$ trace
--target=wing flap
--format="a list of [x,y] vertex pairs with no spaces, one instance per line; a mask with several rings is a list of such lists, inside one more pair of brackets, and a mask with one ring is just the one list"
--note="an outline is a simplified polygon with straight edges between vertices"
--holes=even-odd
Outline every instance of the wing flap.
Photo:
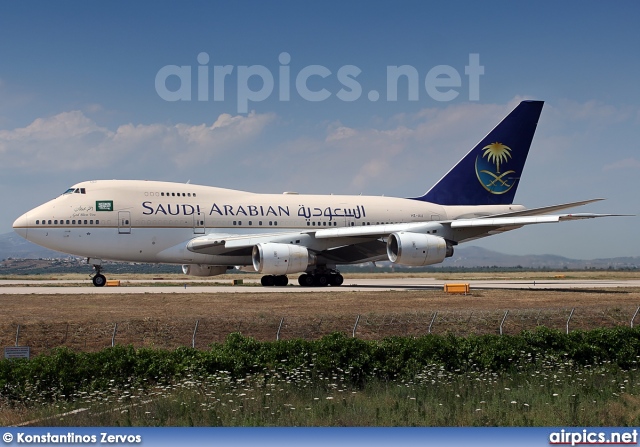
[[318,230],[315,234],[316,239],[324,239],[344,237],[366,237],[377,238],[386,236],[397,231],[410,231],[419,232],[428,231],[431,227],[438,226],[443,222],[436,221],[431,222],[424,222],[397,224],[361,226]]
[[451,228],[491,227],[519,226],[533,224],[558,222],[560,217],[561,216],[533,216],[531,217],[513,217],[491,218],[467,219],[463,219],[450,222]]
[[194,238],[187,243],[187,250],[198,253],[213,254],[225,253],[230,250],[251,247],[261,242],[272,242],[286,235],[281,233],[279,234],[249,234],[245,235],[233,234],[211,234]]
[[354,244],[347,245],[320,252],[319,254],[325,258],[338,264],[352,264],[373,261],[388,260],[386,252],[386,243],[376,239]]

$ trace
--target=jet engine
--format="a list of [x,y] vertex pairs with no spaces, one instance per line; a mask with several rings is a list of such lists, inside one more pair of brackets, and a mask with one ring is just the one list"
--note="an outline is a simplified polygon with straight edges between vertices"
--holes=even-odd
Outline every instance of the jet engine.
[[227,266],[217,266],[197,264],[189,264],[187,265],[182,265],[182,269],[184,274],[192,276],[200,276],[198,277],[213,276],[224,274],[227,270]]
[[307,248],[302,246],[289,244],[271,243],[259,243],[253,247],[252,254],[252,259],[253,265],[256,271],[261,273],[273,275],[283,275],[291,273],[304,272],[309,265],[315,265],[316,258],[314,254],[309,252]]
[[445,258],[453,255],[453,247],[446,242],[443,238],[437,236],[426,234],[406,232],[397,232],[389,235],[387,242],[387,254],[390,261],[398,264],[410,266],[423,266],[433,264],[441,263]]

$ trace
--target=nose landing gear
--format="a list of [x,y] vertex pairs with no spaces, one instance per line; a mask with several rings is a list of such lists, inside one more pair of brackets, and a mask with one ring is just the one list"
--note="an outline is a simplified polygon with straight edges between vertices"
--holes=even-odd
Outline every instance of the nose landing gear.
[[106,283],[106,278],[104,275],[100,274],[97,274],[93,276],[92,281],[95,287],[101,287],[105,285]]
[[101,264],[95,262],[100,260],[89,258],[87,262],[92,264],[95,271],[95,273],[91,276],[92,280],[94,286],[99,287],[103,287],[106,283],[106,277],[101,274]]

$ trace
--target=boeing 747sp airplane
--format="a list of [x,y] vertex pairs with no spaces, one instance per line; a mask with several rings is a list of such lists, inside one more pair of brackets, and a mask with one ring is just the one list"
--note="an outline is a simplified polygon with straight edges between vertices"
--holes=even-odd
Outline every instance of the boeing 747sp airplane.
[[543,101],[523,101],[468,153],[439,181],[423,195],[411,198],[336,195],[262,194],[213,187],[153,181],[117,180],[100,180],[78,183],[56,198],[27,212],[14,221],[13,228],[21,236],[44,247],[87,258],[94,267],[93,284],[102,287],[107,281],[101,272],[103,260],[154,263],[181,264],[185,274],[197,276],[219,275],[234,267],[262,273],[262,286],[288,285],[288,275],[299,274],[298,283],[302,286],[339,286],[344,281],[336,266],[384,260],[407,266],[423,266],[440,263],[453,254],[454,247],[460,243],[515,229],[527,225],[609,216],[601,214],[549,214],[603,199],[594,199],[534,209],[512,204],[543,105]]

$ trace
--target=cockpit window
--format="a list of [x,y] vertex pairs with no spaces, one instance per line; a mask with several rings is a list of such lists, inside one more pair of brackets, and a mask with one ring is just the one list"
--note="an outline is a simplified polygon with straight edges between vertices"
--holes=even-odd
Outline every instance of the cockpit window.
[[84,188],[69,188],[62,194],[65,195],[75,193],[82,194],[86,194],[86,189]]

